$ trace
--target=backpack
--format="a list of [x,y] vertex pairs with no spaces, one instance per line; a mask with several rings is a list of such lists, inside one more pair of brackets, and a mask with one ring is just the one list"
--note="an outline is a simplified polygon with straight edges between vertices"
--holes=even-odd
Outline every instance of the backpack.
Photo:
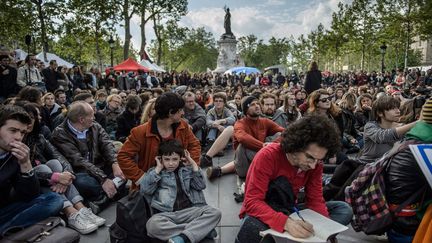
[[153,240],[147,235],[146,224],[151,215],[150,207],[145,198],[140,194],[139,190],[135,190],[125,197],[121,199],[117,202],[116,211],[116,221],[111,225],[109,229],[110,235],[110,243],[143,243],[150,242]]
[[417,143],[411,139],[396,146],[388,153],[376,162],[367,164],[365,166],[356,179],[345,190],[345,201],[352,206],[353,216],[352,226],[354,230],[358,232],[361,231],[368,235],[380,235],[385,233],[391,226],[395,215],[416,198],[425,190],[422,188],[401,204],[400,204],[396,210],[390,211],[385,195],[385,187],[384,176],[387,169],[391,162],[393,157],[401,151],[405,149],[411,144]]

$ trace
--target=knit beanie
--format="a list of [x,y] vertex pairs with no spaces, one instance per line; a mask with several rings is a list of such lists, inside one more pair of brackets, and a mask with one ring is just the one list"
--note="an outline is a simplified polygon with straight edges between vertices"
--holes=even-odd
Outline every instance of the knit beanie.
[[432,124],[432,97],[425,102],[425,103],[422,108],[422,112],[421,110],[423,121],[427,123]]
[[244,115],[246,115],[249,107],[251,103],[255,100],[259,100],[256,97],[252,96],[247,96],[243,98],[241,107]]

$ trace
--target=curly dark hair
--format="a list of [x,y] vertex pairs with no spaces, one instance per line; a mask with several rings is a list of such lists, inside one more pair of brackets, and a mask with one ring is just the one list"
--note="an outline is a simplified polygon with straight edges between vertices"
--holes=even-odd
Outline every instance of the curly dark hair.
[[154,108],[156,113],[155,115],[156,119],[164,119],[169,117],[169,114],[174,114],[179,111],[179,110],[184,108],[185,104],[184,100],[181,97],[181,96],[175,93],[171,92],[165,92],[156,99]]
[[336,125],[336,123],[325,116],[316,114],[310,114],[290,124],[283,133],[282,136],[281,147],[285,153],[301,152],[306,150],[309,145],[315,143],[319,146],[328,149],[327,156],[328,157],[335,155],[341,148],[340,133]]

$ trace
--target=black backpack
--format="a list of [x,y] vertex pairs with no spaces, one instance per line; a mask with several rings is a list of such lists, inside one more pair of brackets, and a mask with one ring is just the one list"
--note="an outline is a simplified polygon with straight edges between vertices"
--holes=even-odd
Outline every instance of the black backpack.
[[138,190],[130,192],[131,193],[117,202],[116,211],[116,221],[111,225],[109,229],[110,235],[110,239],[111,243],[141,243],[152,242],[152,239],[147,235],[146,224],[148,220],[151,216],[151,213],[149,205],[143,196],[139,192]]

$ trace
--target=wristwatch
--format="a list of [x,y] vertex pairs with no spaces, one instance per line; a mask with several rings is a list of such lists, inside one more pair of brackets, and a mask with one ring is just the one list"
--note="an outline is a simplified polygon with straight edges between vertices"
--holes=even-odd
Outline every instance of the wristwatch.
[[26,172],[20,172],[21,176],[25,178],[28,178],[33,176],[34,174],[34,170],[33,168],[28,171]]

